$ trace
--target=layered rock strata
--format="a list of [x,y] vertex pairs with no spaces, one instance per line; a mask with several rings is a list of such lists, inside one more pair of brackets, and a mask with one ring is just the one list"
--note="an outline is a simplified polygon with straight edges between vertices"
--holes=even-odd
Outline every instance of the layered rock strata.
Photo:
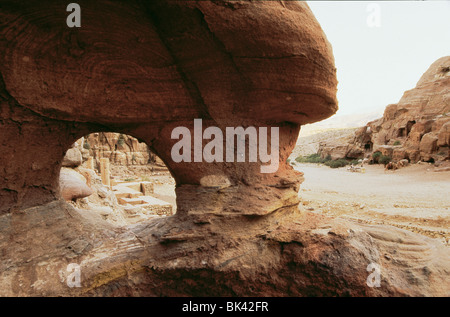
[[137,139],[130,136],[118,133],[104,132],[94,133],[87,135],[83,143],[83,147],[89,150],[89,155],[93,157],[95,163],[94,166],[100,166],[100,158],[108,158],[111,164],[124,166],[133,165],[145,165],[150,162],[154,162],[157,158],[149,149],[147,145],[143,142],[139,142]]
[[441,162],[450,159],[449,147],[450,129],[450,55],[436,60],[421,77],[415,88],[406,91],[398,103],[387,106],[382,118],[371,122],[356,132],[354,143],[359,146],[360,153],[369,150],[369,152],[380,151],[384,155],[389,156],[395,161],[406,159],[412,162],[424,161],[431,162]]
[[[303,175],[294,172],[286,160],[293,148],[301,125],[327,118],[336,111],[336,73],[331,48],[319,25],[305,2],[239,1],[78,1],[83,13],[81,29],[70,29],[65,25],[65,4],[55,1],[14,1],[4,0],[0,12],[0,163],[0,251],[0,295],[116,296],[169,295],[271,295],[275,296],[344,295],[448,295],[448,252],[435,241],[389,227],[364,227],[343,221],[301,213],[298,209],[298,191]],[[64,155],[76,140],[90,133],[107,131],[128,134],[146,143],[167,165],[177,184],[177,212],[174,216],[150,220],[131,227],[117,227],[107,223],[96,213],[81,214],[61,199],[58,178]],[[173,162],[170,153],[174,142],[170,134],[175,127],[185,126],[193,133],[194,118],[201,118],[205,127],[279,127],[279,169],[274,173],[260,174],[261,162]],[[376,262],[382,269],[381,287],[369,287],[367,266]],[[78,283],[72,283],[74,264],[79,268]]]

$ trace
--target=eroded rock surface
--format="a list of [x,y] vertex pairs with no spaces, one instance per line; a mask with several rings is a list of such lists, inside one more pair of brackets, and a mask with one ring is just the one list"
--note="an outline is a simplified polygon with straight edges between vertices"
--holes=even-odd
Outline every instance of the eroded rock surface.
[[87,197],[93,193],[93,190],[87,185],[86,180],[82,175],[71,169],[62,169],[60,173],[60,179],[59,177],[61,196],[67,201],[69,201],[81,198]]
[[[55,1],[3,1],[0,12],[0,146],[0,251],[0,295],[91,295],[104,296],[127,295],[271,295],[275,296],[342,295],[448,295],[448,252],[440,244],[420,236],[387,227],[371,229],[332,219],[299,213],[297,195],[302,175],[293,171],[286,161],[295,144],[301,125],[327,118],[336,111],[336,72],[330,45],[305,2],[281,1],[77,1],[83,9],[82,28],[69,30],[65,23],[65,4]],[[119,227],[106,223],[98,213],[79,213],[60,198],[58,176],[65,153],[77,139],[90,133],[106,131],[129,134],[145,142],[166,163],[177,184],[177,214],[127,227]],[[170,156],[172,145],[171,132],[176,127],[185,126],[193,133],[193,118],[202,118],[204,127],[251,126],[279,127],[279,168],[275,173],[260,174],[261,162],[249,163],[175,163]],[[369,288],[366,282],[368,264],[375,261],[383,268],[382,288]],[[81,287],[68,287],[68,264],[81,265]]]
[[[310,213],[302,214],[290,208],[285,208],[264,217],[250,218],[243,215],[224,217],[209,214],[160,218],[123,228],[114,227],[106,223],[95,213],[81,215],[70,206],[60,201],[1,217],[0,246],[9,256],[1,262],[1,295],[134,296],[390,296],[425,296],[448,295],[449,276],[448,263],[450,259],[446,248],[435,240],[394,227],[361,225]],[[369,287],[367,281],[371,271],[366,270],[371,263],[380,266],[380,287]],[[79,265],[81,274],[80,287],[69,287],[67,281],[73,272],[66,267],[72,263]],[[31,239],[46,241],[38,249]],[[14,244],[8,243],[7,239],[14,239]],[[11,224],[17,226],[13,231]]]
[[370,122],[364,127],[357,131],[355,137],[352,148],[358,148],[360,152],[369,149],[369,151],[380,151],[383,155],[390,156],[395,161],[406,159],[412,162],[422,161],[439,162],[450,160],[449,144],[450,110],[450,55],[436,60],[422,76],[414,88],[405,92],[399,102],[386,107],[383,117],[377,120]]
[[[336,73],[331,48],[319,25],[305,3],[264,2],[256,5],[250,2],[178,1],[117,2],[103,1],[92,4],[87,1],[79,3],[83,9],[83,28],[69,29],[60,13],[65,11],[64,5],[49,0],[45,3],[4,1],[1,10],[2,64],[0,69],[7,93],[15,103],[15,107],[22,107],[39,117],[72,128],[73,134],[64,135],[59,128],[54,128],[69,144],[87,133],[70,125],[66,121],[92,125],[87,132],[113,131],[128,134],[146,142],[170,169],[178,185],[178,198],[181,202],[191,191],[183,185],[198,187],[203,176],[225,173],[232,184],[253,192],[253,184],[272,184],[267,188],[270,200],[278,200],[280,190],[296,197],[296,186],[286,186],[285,183],[298,184],[295,174],[286,164],[286,160],[295,143],[300,125],[326,118],[336,111]],[[203,127],[274,126],[280,127],[280,165],[277,173],[263,175],[259,172],[261,163],[234,164],[226,163],[176,163],[169,157],[175,140],[170,139],[173,128],[183,126],[193,130],[193,118],[203,118]],[[41,191],[56,192],[55,186],[47,186]],[[15,200],[14,193],[4,192],[9,200]],[[64,144],[58,150],[65,151],[68,146]],[[40,39],[29,43],[28,38]],[[60,155],[51,155],[58,161]]]
[[440,58],[434,62],[422,76],[414,88],[405,92],[403,96],[397,104],[387,105],[383,117],[367,123],[366,126],[358,128],[352,135],[348,135],[345,139],[332,139],[321,142],[318,151],[323,158],[330,156],[334,159],[343,158],[351,159],[369,157],[376,151],[380,151],[383,155],[391,157],[394,163],[404,159],[414,163],[420,161],[435,162],[439,164],[450,159],[449,145],[450,113],[450,102],[449,98],[450,88],[450,56]]
[[133,165],[144,165],[149,163],[149,161],[154,161],[158,158],[151,152],[146,144],[137,140],[137,139],[127,135],[116,133],[108,133],[103,132],[99,133],[93,133],[86,137],[84,143],[86,148],[89,148],[89,155],[92,156],[95,162],[94,166],[100,166],[100,158],[108,158],[112,164],[124,166]]

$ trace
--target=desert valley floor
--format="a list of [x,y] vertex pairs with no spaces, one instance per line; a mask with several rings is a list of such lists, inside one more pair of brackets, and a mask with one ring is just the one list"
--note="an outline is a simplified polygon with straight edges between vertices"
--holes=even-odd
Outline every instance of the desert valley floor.
[[341,217],[367,223],[391,225],[439,239],[448,246],[450,234],[450,181],[450,171],[435,172],[432,164],[417,164],[393,171],[385,171],[382,165],[365,165],[365,173],[349,172],[346,168],[334,169],[313,164],[296,164],[293,168],[304,173],[305,180],[301,187],[299,195],[302,200],[300,208],[306,211]]

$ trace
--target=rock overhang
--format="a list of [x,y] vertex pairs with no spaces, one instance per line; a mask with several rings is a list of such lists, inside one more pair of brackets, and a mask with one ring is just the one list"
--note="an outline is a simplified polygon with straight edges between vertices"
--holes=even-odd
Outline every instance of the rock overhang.
[[[244,1],[234,3],[238,10],[209,1],[195,3],[188,1],[157,1],[121,3],[100,0],[94,4],[80,1],[83,12],[83,26],[72,30],[65,24],[62,4],[47,0],[47,6],[32,1],[27,4],[13,5],[7,1],[2,9],[3,37],[1,71],[8,91],[20,104],[42,115],[56,119],[104,124],[141,123],[163,124],[167,121],[184,121],[195,118],[211,118],[218,122],[252,121],[269,124],[284,122],[309,123],[328,117],[336,111],[336,74],[331,48],[319,25],[305,3],[290,3],[286,5],[276,2],[254,4]],[[40,41],[29,41],[30,37]]]

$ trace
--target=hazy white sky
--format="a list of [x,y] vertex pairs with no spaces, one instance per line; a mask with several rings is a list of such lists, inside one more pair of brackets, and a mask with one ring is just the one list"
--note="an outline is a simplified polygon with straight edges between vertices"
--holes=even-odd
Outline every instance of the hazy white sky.
[[[337,114],[342,115],[371,112],[378,109],[383,108],[389,104],[398,102],[404,91],[414,88],[420,77],[434,61],[441,57],[450,55],[450,0],[442,1],[307,1],[333,47],[339,83],[338,90],[339,110]],[[377,22],[375,6],[369,6],[374,3],[379,7],[379,27],[376,26]]]

